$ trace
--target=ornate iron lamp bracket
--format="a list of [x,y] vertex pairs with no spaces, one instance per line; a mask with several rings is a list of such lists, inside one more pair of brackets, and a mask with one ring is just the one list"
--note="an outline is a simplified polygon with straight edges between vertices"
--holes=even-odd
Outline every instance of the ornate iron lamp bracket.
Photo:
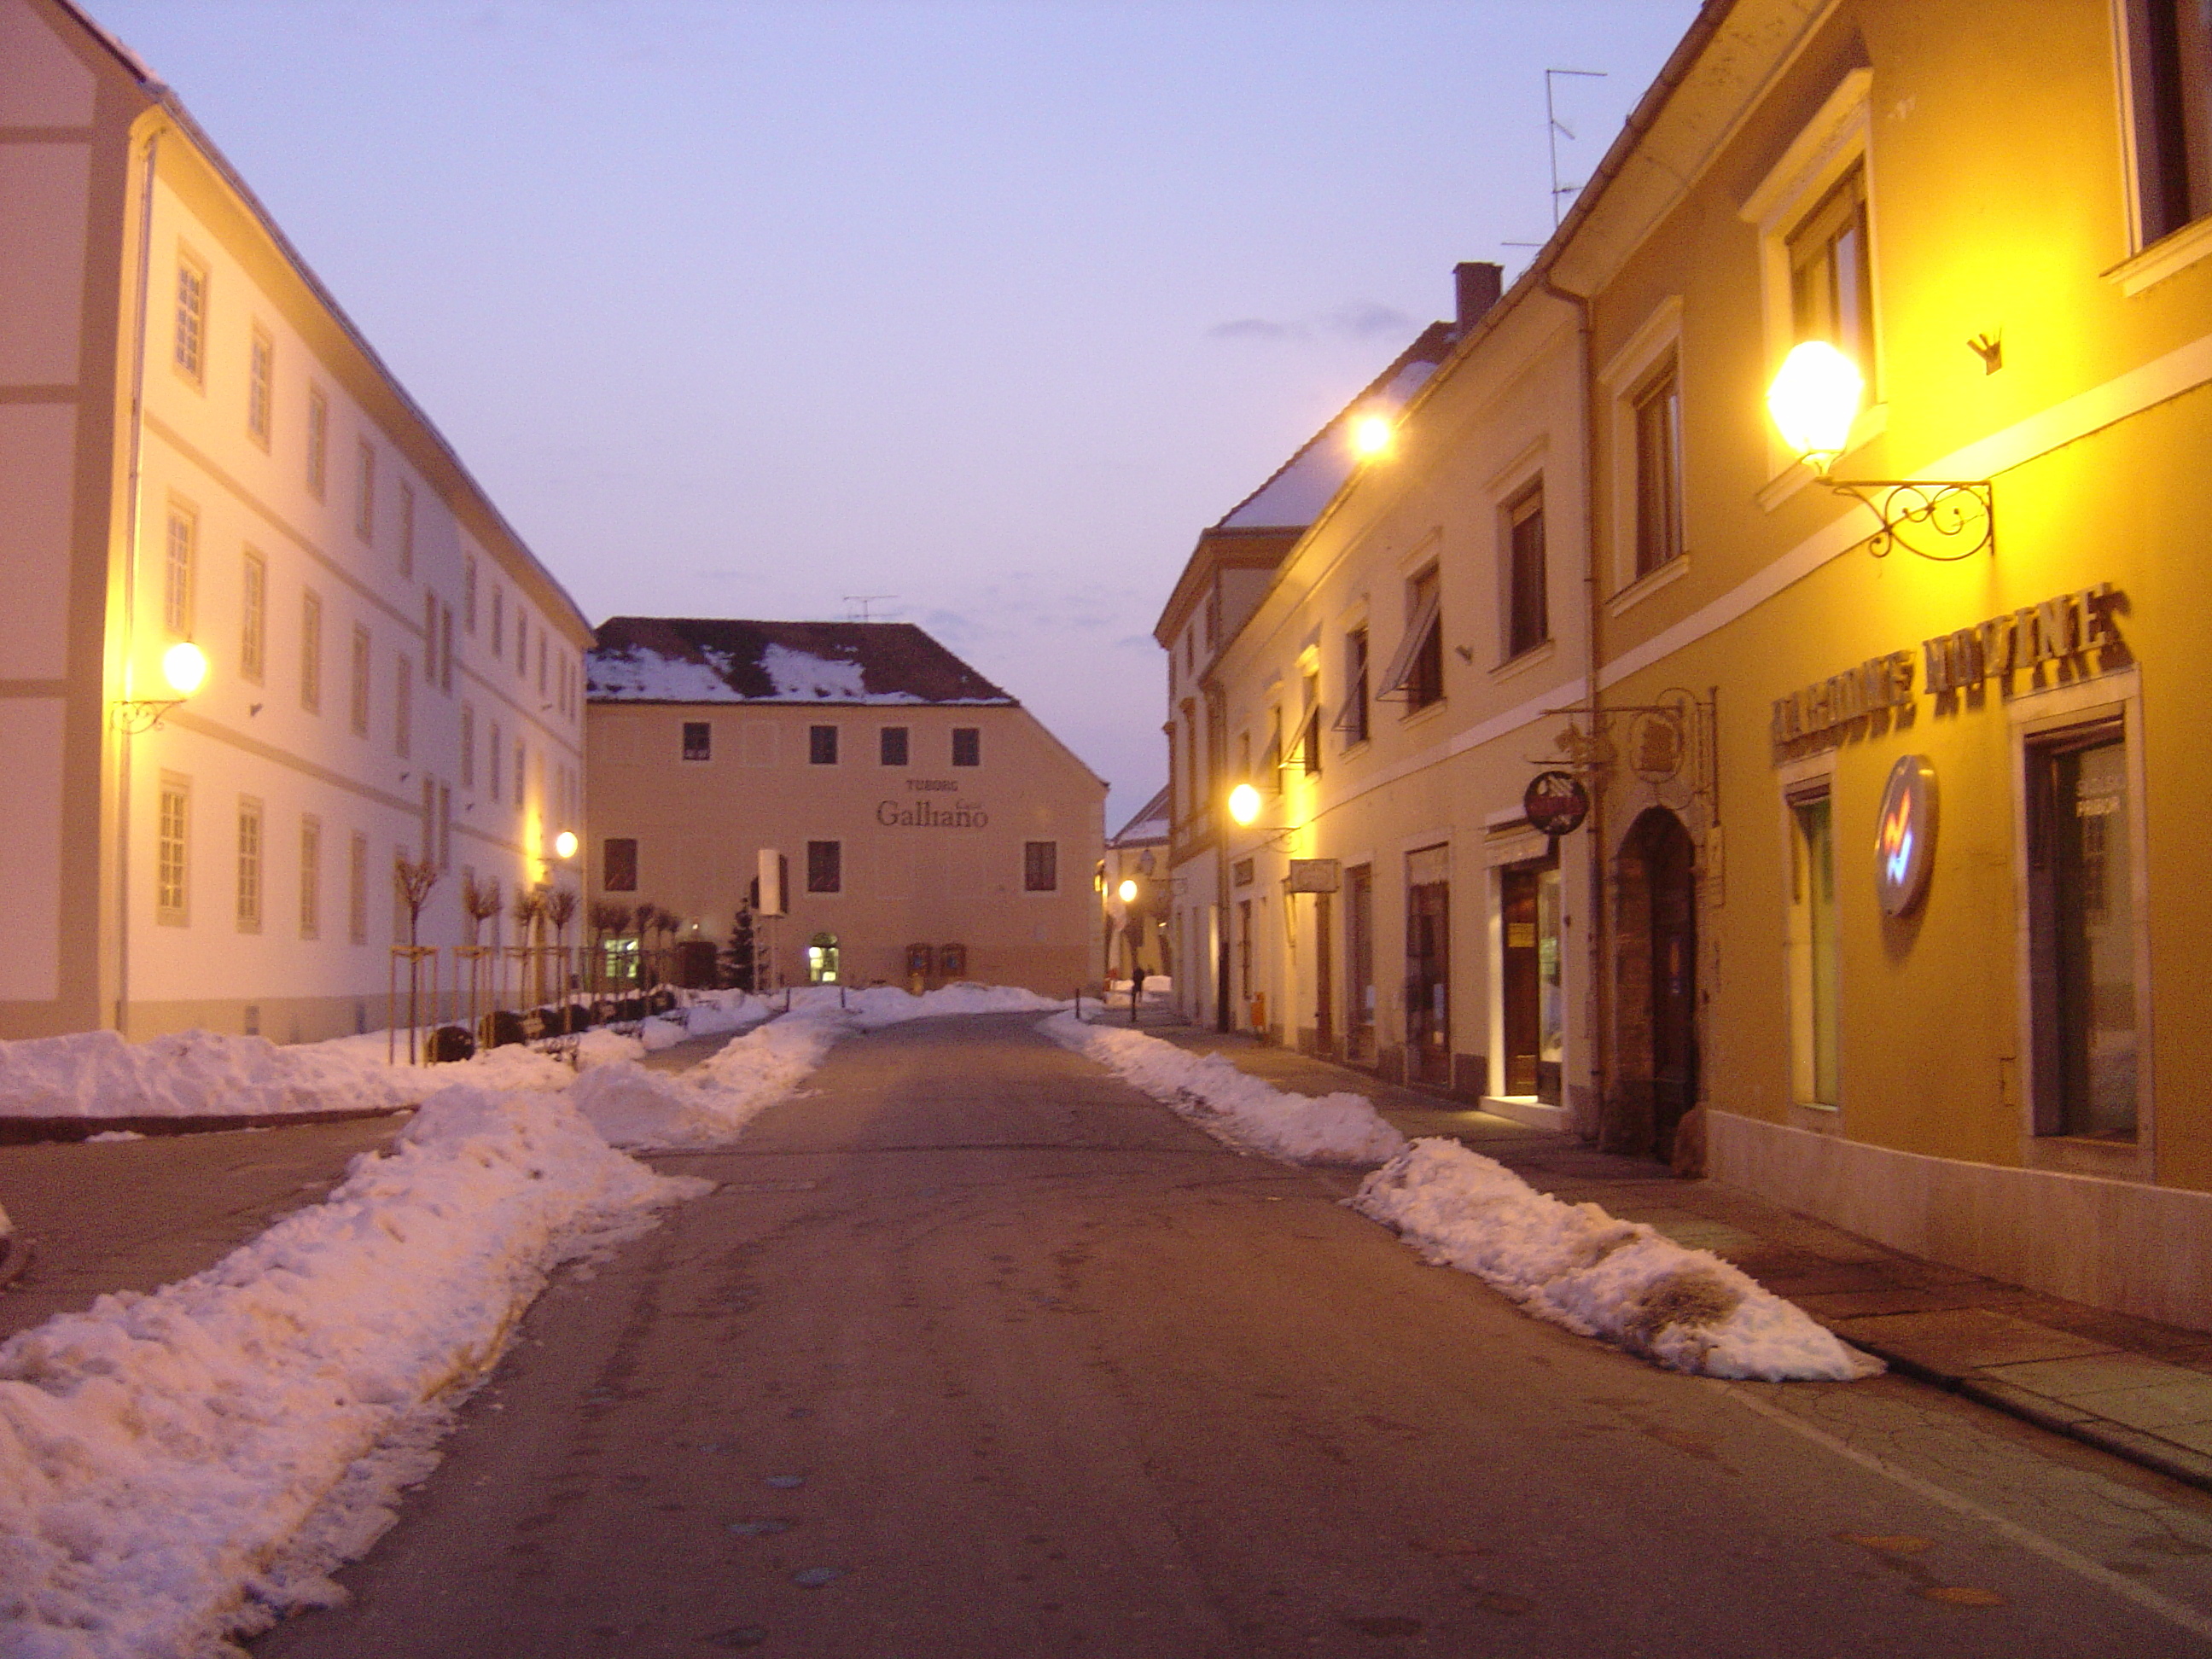
[[1932,562],[1954,562],[1995,550],[1994,485],[1990,480],[1842,480],[1823,474],[1821,481],[1835,492],[1853,497],[1874,513],[1881,523],[1867,544],[1874,556],[1886,556],[1896,546]]
[[117,728],[125,732],[136,735],[160,727],[167,713],[181,704],[183,697],[164,700],[120,699],[113,706],[112,717]]

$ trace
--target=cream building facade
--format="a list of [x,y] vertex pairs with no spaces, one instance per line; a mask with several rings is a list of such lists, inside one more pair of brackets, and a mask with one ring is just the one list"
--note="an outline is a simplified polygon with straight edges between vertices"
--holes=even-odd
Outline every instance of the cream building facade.
[[1096,978],[1094,875],[1102,853],[1105,786],[1026,709],[914,625],[617,617],[602,625],[589,667],[589,756],[594,805],[590,890],[595,899],[629,909],[645,902],[678,916],[683,939],[725,941],[740,904],[754,903],[763,851],[784,860],[788,914],[755,923],[764,984],[820,980],[925,987],[967,978],[1065,996]]
[[[1352,872],[1375,872],[1376,1065],[1413,1044],[1429,885],[1448,880],[1449,1048],[1507,1086],[1522,1049],[1498,1030],[1517,921],[1500,884],[1462,898],[1474,849],[1526,836],[1511,801],[1540,769],[1565,771],[1588,797],[1588,820],[1559,841],[1563,1117],[1605,1146],[1666,1156],[1926,1257],[2092,1304],[2212,1329],[2212,1109],[2199,1087],[2212,1039],[2197,991],[2212,927],[2193,850],[2212,744],[2196,708],[2211,568],[2201,546],[2212,393],[2212,37],[2177,0],[1712,0],[1534,266],[1402,408],[1391,453],[1351,470],[1208,672],[1231,747],[1218,774],[1178,799],[1177,818],[1222,826],[1224,864],[1252,860],[1254,991],[1231,1012],[1297,1041],[1327,961],[1345,1007]],[[1381,768],[1291,743],[1310,703],[1333,731],[1348,696],[1330,661],[1363,615],[1380,657],[1423,572],[1422,536],[1438,538],[1443,671],[1438,738],[1417,744],[1418,713],[1370,729]],[[1851,361],[1865,391],[1823,474],[1781,440],[1763,401],[1784,359],[1811,341]],[[1514,659],[1483,660],[1515,579],[1521,470],[1540,470],[1556,654],[1504,696]],[[1285,769],[1249,831],[1229,826],[1221,796],[1282,730]],[[1291,855],[1338,862],[1327,955],[1315,922],[1322,869],[1294,872]],[[1242,972],[1233,874],[1226,965]]]
[[[514,887],[563,879],[553,839],[582,825],[582,653],[588,627],[173,94],[78,10],[56,0],[0,0],[0,563],[11,601],[0,616],[0,750],[9,757],[10,878],[0,890],[0,1035],[17,1037],[110,1025],[135,1038],[194,1026],[306,1041],[382,1024],[392,945],[409,937],[392,878],[398,855],[441,867],[419,935],[423,944],[461,943],[460,872]],[[205,684],[179,701],[163,665],[187,641],[205,661]]]

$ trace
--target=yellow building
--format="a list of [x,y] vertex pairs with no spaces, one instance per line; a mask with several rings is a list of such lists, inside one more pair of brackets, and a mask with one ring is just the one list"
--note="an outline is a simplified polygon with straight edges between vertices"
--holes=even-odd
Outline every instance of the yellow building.
[[419,933],[426,945],[461,943],[460,870],[512,889],[558,878],[552,839],[581,820],[583,620],[171,92],[75,8],[58,0],[0,0],[0,751],[8,757],[8,878],[0,888],[0,1037],[114,1026],[135,1037],[197,1025],[298,1041],[382,1023],[392,945],[410,937],[392,880],[398,855],[441,869]]
[[[1438,529],[1444,609],[1449,726],[1487,643],[1455,632],[1452,593],[1504,593],[1513,582],[1511,524],[1442,498],[1449,473],[1509,487],[1516,416],[1455,390],[1510,368],[1516,328],[1565,341],[1573,418],[1540,434],[1554,603],[1576,616],[1553,716],[1524,702],[1442,746],[1506,738],[1524,781],[1549,763],[1583,785],[1589,821],[1557,842],[1564,876],[1566,1111],[1604,1146],[1671,1155],[1889,1243],[2008,1280],[2149,1316],[2212,1328],[2212,1114],[2198,1085],[2212,1033],[2197,1006],[2212,902],[2187,860],[2212,742],[2190,713],[2209,565],[2196,538],[2212,430],[2212,39],[2177,0],[1717,0],[1705,8],[1551,244],[1404,409],[1392,463],[1362,466],[1282,564],[1300,592],[1263,600],[1215,669],[1227,707],[1304,709],[1297,659],[1311,635],[1330,729],[1329,665],[1354,615],[1328,572],[1359,562],[1382,572],[1424,516]],[[1465,776],[1421,749],[1383,793],[1372,830],[1330,835],[1339,762],[1255,820],[1323,859],[1371,852],[1377,933],[1443,868],[1456,908],[1474,829],[1488,829],[1509,769]],[[1832,346],[1864,382],[1841,435],[1785,443],[1765,403],[1784,360],[1809,340]],[[1496,1006],[1504,942],[1463,954],[1454,920],[1447,996]],[[1302,1006],[1312,995],[1283,927],[1284,957],[1261,987]],[[1422,870],[1390,871],[1387,854],[1412,834],[1448,850]],[[1412,1040],[1386,1006],[1379,1047]],[[1451,1013],[1453,1051],[1479,1044]],[[1187,811],[1221,822],[1211,794]]]
[[788,913],[756,924],[763,984],[815,981],[924,987],[966,978],[1066,996],[1094,977],[1094,874],[1100,857],[1105,787],[1023,706],[912,624],[615,617],[601,626],[589,663],[589,762],[593,796],[592,894],[619,908],[647,903],[678,916],[685,939],[726,940],[741,903],[773,912],[756,888],[763,851],[781,859]]

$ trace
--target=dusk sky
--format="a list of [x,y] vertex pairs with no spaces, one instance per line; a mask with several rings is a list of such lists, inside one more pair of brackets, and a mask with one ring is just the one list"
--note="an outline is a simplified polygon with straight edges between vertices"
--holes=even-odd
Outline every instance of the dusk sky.
[[1560,84],[1562,176],[1583,178],[1696,10],[1690,0],[1547,0],[1547,3],[952,3],[952,0],[501,3],[449,0],[94,0],[93,14],[167,79],[591,621],[617,613],[842,618],[867,594],[875,617],[915,621],[1024,701],[1113,785],[1109,831],[1164,780],[1163,667],[1149,632],[1197,532],[1256,486],[1429,320],[1449,313],[1455,261],[1498,258],[1515,274],[1552,226],[1543,100],[1547,65],[1608,72]]

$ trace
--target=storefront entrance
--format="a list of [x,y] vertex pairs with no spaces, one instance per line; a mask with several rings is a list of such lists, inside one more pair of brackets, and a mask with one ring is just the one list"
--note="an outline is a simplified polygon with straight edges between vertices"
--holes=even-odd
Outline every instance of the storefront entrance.
[[1504,1046],[1503,1094],[1559,1104],[1564,1013],[1561,973],[1559,875],[1555,857],[1507,866],[1500,871],[1502,1023]]
[[1616,1047],[1617,1074],[1601,1126],[1601,1146],[1605,1150],[1669,1158],[1676,1126],[1696,1102],[1699,1085],[1696,1017],[1697,900],[1696,849],[1688,831],[1671,811],[1654,806],[1636,819],[1621,848],[1617,865],[1618,939],[1616,989],[1620,1040]]
[[1407,856],[1407,1070],[1409,1081],[1448,1087],[1452,1080],[1449,990],[1449,948],[1448,848],[1441,846],[1416,851]]

